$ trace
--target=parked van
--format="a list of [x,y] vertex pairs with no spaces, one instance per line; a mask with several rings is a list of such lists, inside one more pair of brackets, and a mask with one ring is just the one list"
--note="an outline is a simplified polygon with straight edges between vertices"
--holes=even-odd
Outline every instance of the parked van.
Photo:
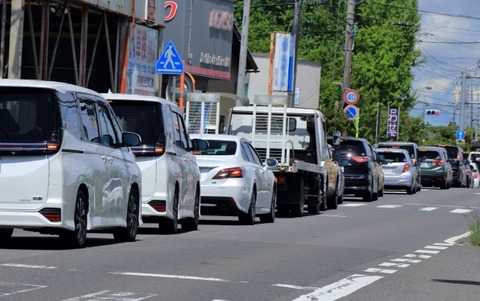
[[182,113],[175,103],[158,97],[126,94],[107,93],[103,94],[113,108],[123,129],[140,133],[143,142],[141,146],[131,148],[136,156],[136,160],[142,172],[142,201],[143,221],[147,223],[158,223],[161,232],[169,234],[176,233],[179,222],[184,230],[197,230],[200,213],[200,172],[194,154],[191,152],[208,148],[208,142],[201,139],[190,139]]
[[9,238],[15,228],[57,235],[72,247],[85,247],[87,231],[111,229],[117,241],[134,241],[141,222],[141,209],[139,205],[139,197],[141,189],[141,172],[129,147],[142,143],[139,135],[122,131],[111,108],[101,95],[88,89],[65,83],[27,80],[2,80],[0,87],[0,240]]

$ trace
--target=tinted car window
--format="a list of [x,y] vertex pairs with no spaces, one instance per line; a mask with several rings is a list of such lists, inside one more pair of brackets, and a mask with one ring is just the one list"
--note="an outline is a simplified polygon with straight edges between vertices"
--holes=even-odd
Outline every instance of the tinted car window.
[[0,94],[0,141],[10,142],[15,141],[19,141],[42,142],[48,140],[52,133],[55,126],[56,118],[55,101],[54,93],[48,90],[42,89],[28,89],[28,93],[15,88],[3,88]]
[[349,154],[357,156],[366,156],[367,154],[364,145],[361,141],[343,141],[340,145],[336,145],[335,148],[336,151],[341,153],[344,154],[348,153]]
[[377,153],[383,155],[385,160],[388,162],[407,162],[407,160],[404,153],[388,152],[379,152]]
[[137,133],[141,136],[143,144],[148,145],[155,145],[160,139],[161,133],[163,133],[163,123],[161,111],[161,105],[152,102],[114,101],[110,100],[110,104],[114,110],[123,131],[128,131]]
[[208,149],[204,150],[201,151],[201,155],[234,155],[236,151],[237,147],[237,143],[235,141],[215,140],[208,140],[209,145]]

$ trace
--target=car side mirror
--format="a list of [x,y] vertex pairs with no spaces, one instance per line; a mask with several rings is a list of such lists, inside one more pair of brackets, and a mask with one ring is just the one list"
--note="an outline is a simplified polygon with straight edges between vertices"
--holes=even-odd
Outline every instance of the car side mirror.
[[134,146],[138,146],[142,144],[142,140],[139,134],[130,132],[123,132],[122,135],[122,141],[124,146],[128,146],[129,147]]
[[203,151],[208,149],[209,148],[209,144],[207,140],[203,139],[194,138],[196,139],[192,139],[192,146],[193,144],[192,150],[195,151]]
[[274,158],[267,158],[265,162],[266,166],[271,167],[276,167],[278,165],[278,161]]

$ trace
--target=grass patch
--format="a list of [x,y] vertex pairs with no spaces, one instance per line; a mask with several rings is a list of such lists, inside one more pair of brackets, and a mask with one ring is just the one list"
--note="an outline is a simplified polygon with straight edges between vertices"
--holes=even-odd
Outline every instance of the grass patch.
[[469,240],[471,244],[476,246],[480,246],[480,211],[475,210],[470,213],[466,215],[467,220],[469,229],[471,233],[469,237]]

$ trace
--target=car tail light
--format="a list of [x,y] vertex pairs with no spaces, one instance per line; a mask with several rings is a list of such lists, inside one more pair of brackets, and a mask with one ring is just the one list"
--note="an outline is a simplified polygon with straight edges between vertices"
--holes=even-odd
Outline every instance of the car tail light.
[[158,200],[153,200],[148,203],[153,209],[159,212],[166,212],[166,201]]
[[236,167],[232,168],[228,168],[220,170],[213,178],[213,179],[217,179],[236,178],[242,178],[244,173],[244,172],[243,168],[239,167]]
[[369,157],[367,156],[352,156],[351,158],[355,161],[359,163],[363,163],[368,162]]
[[286,177],[276,177],[276,182],[280,185],[286,185]]
[[61,222],[61,209],[59,208],[45,208],[39,211],[40,215],[41,214],[51,222]]
[[409,164],[405,164],[403,168],[402,173],[404,173],[410,169],[411,165]]
[[165,151],[165,147],[164,144],[160,143],[157,143],[155,146],[154,151],[155,155],[163,155]]
[[434,166],[437,165],[442,166],[444,164],[444,160],[440,159],[435,159],[432,161],[432,165]]

